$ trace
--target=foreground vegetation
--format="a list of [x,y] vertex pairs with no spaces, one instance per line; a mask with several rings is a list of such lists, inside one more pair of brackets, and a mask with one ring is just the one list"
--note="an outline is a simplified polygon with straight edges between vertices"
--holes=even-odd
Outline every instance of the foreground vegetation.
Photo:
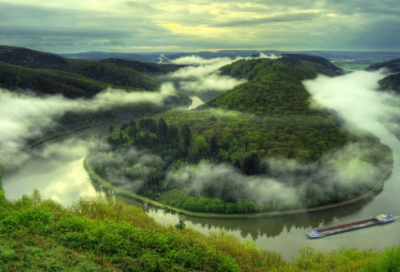
[[3,191],[0,191],[0,270],[5,271],[397,271],[400,263],[400,247],[387,248],[383,254],[369,250],[343,249],[327,253],[315,251],[311,246],[300,249],[299,256],[291,262],[286,262],[279,253],[259,249],[250,241],[241,243],[233,236],[222,231],[213,233],[206,236],[181,224],[175,226],[161,226],[148,216],[140,209],[123,203],[113,198],[99,197],[79,200],[69,208],[64,208],[54,201],[45,199],[35,190],[31,196],[24,196],[15,202],[7,200]]

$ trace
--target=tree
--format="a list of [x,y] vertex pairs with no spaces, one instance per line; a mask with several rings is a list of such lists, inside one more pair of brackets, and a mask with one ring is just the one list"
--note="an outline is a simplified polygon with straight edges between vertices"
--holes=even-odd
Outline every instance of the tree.
[[217,139],[214,137],[212,137],[210,141],[209,147],[210,153],[211,155],[215,155],[216,154],[218,150],[218,146]]
[[239,168],[237,169],[241,169],[241,165],[238,159],[236,159],[234,163],[234,167]]
[[174,126],[170,126],[168,130],[168,142],[173,143],[179,142],[179,132],[177,128],[173,125]]
[[137,130],[136,124],[135,120],[131,120],[131,122],[129,124],[129,136],[133,138],[136,137],[138,131]]
[[191,142],[191,132],[188,126],[186,124],[182,127],[181,132],[181,133],[183,148],[184,151],[187,155],[187,152],[190,146]]
[[258,173],[259,167],[259,160],[257,154],[253,153],[249,156],[245,157],[245,158],[243,162],[242,170],[243,170],[245,174],[249,175],[253,175]]
[[114,129],[112,125],[113,124],[110,124],[109,131],[110,134],[113,133]]
[[123,133],[121,129],[119,132],[119,140],[122,145],[123,142]]
[[158,122],[157,129],[157,136],[161,139],[166,139],[168,135],[168,126],[163,118],[160,118]]
[[183,219],[181,217],[179,220],[179,223],[175,225],[175,228],[180,229],[184,229],[186,226]]

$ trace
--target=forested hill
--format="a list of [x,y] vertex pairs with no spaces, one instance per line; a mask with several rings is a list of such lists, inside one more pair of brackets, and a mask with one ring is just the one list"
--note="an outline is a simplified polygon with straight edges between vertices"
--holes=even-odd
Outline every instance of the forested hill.
[[[115,61],[101,61],[79,60],[66,59],[55,55],[36,51],[24,48],[5,46],[0,46],[0,61],[6,63],[21,66],[26,68],[59,70],[84,76],[91,79],[118,86],[126,86],[148,90],[154,90],[159,86],[159,82],[153,77],[149,75],[141,73],[145,67],[152,66],[157,68],[161,72],[173,70],[173,64],[168,66],[147,64],[140,65],[136,62],[128,66],[129,61],[124,62],[125,66]],[[180,67],[178,65],[176,69]]]
[[126,89],[130,91],[139,91],[139,89],[128,87],[113,86],[113,85],[91,79],[77,74],[58,70],[44,69],[32,69],[0,62],[0,87],[11,90],[20,89],[30,90],[40,95],[44,94],[49,95],[61,94],[65,97],[72,98],[85,97],[89,98],[109,87]]
[[319,74],[323,74],[329,76],[335,76],[342,73],[341,69],[335,66],[327,60],[319,57],[300,55],[288,55],[278,59],[263,59],[241,60],[221,68],[220,70],[222,75],[227,75],[239,78],[245,78],[249,81],[234,88],[222,94],[214,100],[209,103],[210,106],[216,106],[221,108],[261,114],[265,113],[286,114],[313,113],[309,108],[309,94],[305,89],[301,82],[306,79],[313,79]]
[[[180,112],[166,112],[161,115],[131,123],[113,131],[105,140],[110,144],[113,152],[99,150],[90,155],[89,160],[96,172],[117,187],[122,185],[118,180],[126,180],[128,184],[123,183],[124,188],[134,188],[135,193],[152,198],[164,204],[193,211],[225,213],[248,213],[312,207],[349,200],[364,194],[373,188],[393,163],[390,149],[380,143],[379,139],[372,135],[366,137],[352,134],[342,127],[343,121],[333,110],[312,109],[309,105],[310,95],[302,84],[302,80],[315,78],[319,74],[335,77],[342,70],[318,58],[298,55],[287,56],[277,59],[256,59],[240,60],[219,69],[221,74],[249,80],[220,95],[205,107],[196,110]],[[299,200],[277,200],[274,196],[258,195],[251,189],[256,181],[260,190],[271,178],[286,189],[300,191]],[[299,169],[280,171],[279,164],[285,164],[286,158],[301,165]],[[217,165],[233,174],[222,178],[213,169]],[[351,172],[351,179],[342,180],[342,170]],[[128,156],[132,146],[139,151],[138,156]],[[188,171],[191,178],[183,183],[180,174],[185,175]],[[365,175],[368,169],[376,169],[375,174]],[[333,154],[339,150],[347,150],[348,146],[354,146],[351,150]],[[371,150],[370,154],[362,154],[361,150]],[[336,188],[328,192],[324,188]],[[202,179],[202,172],[208,172]],[[201,183],[202,189],[195,187]],[[148,160],[149,156],[158,159]]]
[[392,60],[386,61],[373,64],[369,66],[366,70],[370,71],[374,71],[378,70],[382,68],[385,68],[389,70],[389,72],[394,73],[400,73],[400,59],[394,59]]
[[400,94],[400,59],[393,59],[395,60],[391,60],[374,64],[368,67],[366,70],[370,71],[374,71],[378,70],[382,68],[386,68],[389,72],[394,74],[389,75],[383,79],[379,82],[381,90],[394,91],[399,94]]
[[183,67],[185,67],[185,65],[164,64],[148,63],[137,61],[126,60],[113,58],[109,58],[107,59],[101,61],[101,62],[114,64],[118,66],[131,68],[136,70],[137,71],[142,73],[157,74],[164,74],[177,71],[179,69]]

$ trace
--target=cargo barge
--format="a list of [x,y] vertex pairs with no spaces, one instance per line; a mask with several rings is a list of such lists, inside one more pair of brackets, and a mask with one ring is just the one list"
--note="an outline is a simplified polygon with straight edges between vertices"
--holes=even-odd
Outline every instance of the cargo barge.
[[311,239],[321,238],[324,237],[345,232],[359,229],[373,226],[392,222],[396,220],[396,216],[389,214],[382,214],[373,218],[355,222],[328,228],[316,230],[313,230],[307,233],[306,236]]

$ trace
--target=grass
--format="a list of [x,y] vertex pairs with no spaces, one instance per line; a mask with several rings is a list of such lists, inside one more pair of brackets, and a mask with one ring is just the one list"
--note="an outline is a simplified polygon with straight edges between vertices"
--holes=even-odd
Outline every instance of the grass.
[[300,256],[287,263],[279,253],[259,249],[252,241],[241,242],[234,236],[222,231],[214,232],[206,236],[190,228],[177,229],[172,226],[163,226],[157,223],[140,209],[117,200],[100,196],[79,200],[67,209],[53,200],[43,199],[37,190],[30,196],[25,196],[15,201],[10,201],[5,198],[4,191],[0,191],[0,271],[225,271],[270,271],[274,272],[295,271],[344,271],[361,271],[365,272],[398,271],[400,260],[400,246],[387,247],[382,254],[371,250],[343,249],[328,252],[318,251],[308,246],[300,249]]
[[30,235],[16,238],[4,237],[0,237],[0,270],[5,272],[8,271],[89,271],[115,271],[111,264],[103,263],[99,264],[99,260],[90,255],[83,254],[67,248],[53,241],[48,240],[43,237]]

